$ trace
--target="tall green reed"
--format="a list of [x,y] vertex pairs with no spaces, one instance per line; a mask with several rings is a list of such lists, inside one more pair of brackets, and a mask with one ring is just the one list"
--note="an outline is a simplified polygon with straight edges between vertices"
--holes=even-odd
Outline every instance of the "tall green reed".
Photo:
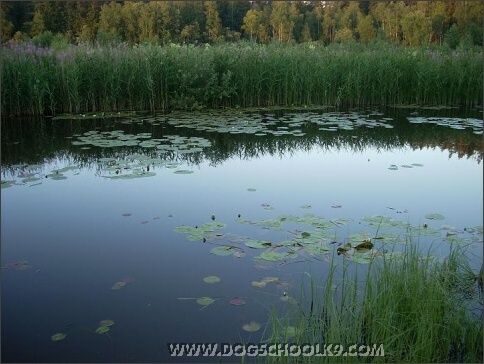
[[334,45],[326,47],[316,44],[285,45],[281,44],[260,45],[241,41],[240,43],[198,47],[174,45],[166,46],[113,44],[104,46],[80,45],[61,50],[45,49],[26,44],[5,46],[2,55],[2,115],[9,115],[99,111],[218,108],[223,107],[308,106],[361,107],[400,104],[437,104],[473,107],[482,104],[482,52],[452,52],[444,48],[404,48],[388,45]]
[[[351,273],[348,264],[339,265],[340,257],[333,257],[327,274],[319,279],[311,272],[304,275],[310,281],[302,282],[299,303],[280,316],[275,309],[271,312],[268,342],[301,344],[306,343],[339,343],[348,348],[349,344],[383,345],[385,356],[372,357],[332,356],[303,356],[296,358],[288,356],[272,356],[265,359],[270,361],[289,362],[296,360],[306,362],[360,362],[365,359],[374,362],[481,362],[483,358],[482,307],[482,293],[477,295],[479,277],[471,269],[462,249],[453,246],[448,257],[441,261],[428,254],[423,256],[416,244],[408,243],[402,255],[390,255],[374,260],[362,274],[360,269]],[[288,333],[289,326],[296,328]]]

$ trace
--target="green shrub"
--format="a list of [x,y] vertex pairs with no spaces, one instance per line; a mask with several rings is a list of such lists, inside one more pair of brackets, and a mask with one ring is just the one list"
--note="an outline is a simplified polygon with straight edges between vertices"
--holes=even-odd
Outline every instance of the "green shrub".
[[445,43],[452,49],[456,49],[460,42],[460,34],[455,24],[453,24],[449,30],[445,33],[444,38]]
[[46,31],[32,38],[32,42],[34,45],[46,48],[50,46],[54,38],[54,34],[50,31]]

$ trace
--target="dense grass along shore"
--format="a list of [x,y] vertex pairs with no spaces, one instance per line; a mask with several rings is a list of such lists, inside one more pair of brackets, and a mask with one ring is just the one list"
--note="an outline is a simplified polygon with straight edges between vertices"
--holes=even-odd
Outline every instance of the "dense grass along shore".
[[[271,312],[266,336],[269,343],[339,343],[329,353],[333,356],[300,355],[296,357],[289,354],[267,357],[269,362],[332,362],[447,363],[460,362],[480,363],[483,359],[482,292],[483,270],[478,273],[472,270],[462,249],[454,246],[448,257],[442,260],[430,255],[422,255],[417,246],[410,243],[402,253],[393,253],[396,259],[386,258],[381,262],[373,261],[366,271],[357,275],[334,261],[340,261],[340,257],[334,257],[329,274],[320,278],[316,273],[306,273],[307,279],[301,287],[310,287],[302,290],[297,303],[290,306],[282,316],[275,311]],[[367,346],[373,350],[359,352],[373,356],[342,355],[354,343]],[[359,349],[353,349],[354,354]]]
[[474,107],[482,104],[483,98],[482,50],[451,50],[445,47],[414,48],[378,43],[370,45],[354,44],[324,46],[316,43],[293,45],[272,44],[266,45],[244,42],[199,47],[174,45],[163,46],[115,44],[103,47],[87,45],[69,46],[60,50],[41,48],[28,43],[5,45],[2,51],[2,112],[3,116],[132,110],[191,109],[227,107],[303,106],[365,107],[375,105],[416,104]]

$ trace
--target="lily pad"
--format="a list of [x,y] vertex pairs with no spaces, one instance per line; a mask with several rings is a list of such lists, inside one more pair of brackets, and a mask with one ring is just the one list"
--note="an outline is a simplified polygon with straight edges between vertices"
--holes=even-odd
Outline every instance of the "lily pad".
[[207,222],[209,223],[204,223],[201,227],[200,225],[200,229],[206,232],[213,232],[214,230],[221,229],[226,227],[226,224],[221,222]]
[[279,261],[285,258],[285,255],[282,254],[274,251],[267,251],[260,254],[260,255],[255,258],[258,259],[270,261]]
[[307,253],[311,255],[324,254],[325,254],[329,253],[330,249],[330,248],[324,245],[320,245],[313,244],[309,245],[308,245],[304,248]]
[[254,332],[258,331],[261,327],[261,324],[255,321],[251,321],[251,322],[242,326],[242,329],[248,332]]
[[261,279],[261,281],[267,283],[272,283],[280,281],[278,277],[274,277],[268,276],[269,277],[265,277]]
[[199,305],[203,306],[207,306],[215,302],[215,299],[214,299],[210,297],[201,297],[196,300],[196,301]]
[[196,233],[197,231],[198,230],[194,227],[192,226],[182,225],[174,228],[174,231],[181,233]]
[[272,244],[271,243],[267,241],[257,240],[251,240],[246,242],[245,241],[245,245],[251,248],[256,249],[262,249],[271,247]]
[[106,319],[108,320],[104,320],[100,321],[99,326],[101,327],[106,326],[104,327],[109,327],[113,325],[114,325],[114,321],[112,320]]
[[245,303],[247,302],[243,299],[238,297],[235,297],[231,299],[230,298],[229,302],[231,305],[240,306],[247,304]]
[[350,259],[352,261],[359,264],[369,264],[373,258],[378,255],[368,253],[355,252],[354,254],[347,256],[349,255],[345,256]]
[[441,214],[435,213],[430,213],[425,215],[425,218],[433,220],[444,220],[445,218],[445,216]]
[[122,281],[118,282],[117,282],[110,288],[113,290],[118,290],[120,289],[126,285],[126,282]]
[[99,327],[94,331],[98,334],[102,334],[106,333],[111,329],[107,326],[101,326]]
[[211,276],[207,276],[203,278],[203,281],[206,283],[211,284],[218,283],[222,280],[217,276],[213,275]]
[[237,249],[231,246],[216,246],[210,250],[210,253],[216,255],[221,256],[225,256],[232,255],[236,250]]
[[67,334],[61,333],[57,333],[51,336],[51,338],[52,341],[59,341],[65,339],[66,335]]
[[371,235],[367,232],[362,231],[360,232],[354,233],[349,235],[348,238],[348,240],[354,243],[358,243],[364,241],[365,241],[371,238]]
[[262,288],[266,287],[267,283],[263,281],[253,281],[252,280],[251,285],[258,288]]

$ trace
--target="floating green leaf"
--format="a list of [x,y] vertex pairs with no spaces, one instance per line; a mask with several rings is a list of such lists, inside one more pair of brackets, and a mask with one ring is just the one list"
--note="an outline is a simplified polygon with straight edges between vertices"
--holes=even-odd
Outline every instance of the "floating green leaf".
[[236,250],[236,248],[231,246],[225,246],[221,245],[223,246],[217,246],[211,249],[210,252],[212,254],[220,256],[225,256],[232,255]]
[[323,254],[327,254],[330,250],[330,248],[324,245],[318,245],[312,244],[304,247],[304,249],[308,254],[312,255]]
[[181,233],[194,233],[198,230],[196,228],[192,226],[182,225],[177,227],[176,228],[175,226],[174,231]]
[[278,277],[274,277],[268,276],[269,277],[265,277],[261,279],[262,282],[269,283],[274,283],[279,281],[279,278]]
[[461,236],[456,235],[452,234],[453,235],[446,235],[444,239],[448,242],[451,243],[455,243],[459,244],[466,243],[467,241],[467,239],[466,239]]
[[65,339],[66,335],[67,334],[61,333],[57,333],[51,336],[51,338],[52,341],[59,341]]
[[266,287],[267,283],[263,281],[253,281],[252,280],[251,285],[258,288],[262,288]]
[[348,240],[354,243],[358,243],[366,240],[371,238],[371,235],[367,232],[360,232],[352,234],[351,233],[348,237]]
[[359,264],[369,264],[374,257],[379,255],[376,255],[369,252],[365,253],[359,252],[355,252],[354,254],[350,255],[346,255],[347,258],[352,261]]
[[112,320],[106,319],[108,320],[104,320],[100,321],[99,326],[102,327],[102,326],[109,327],[113,325],[114,325],[114,321]]
[[99,327],[94,331],[98,334],[102,334],[106,333],[111,329],[107,326],[101,326]]
[[254,332],[258,331],[261,327],[261,325],[257,322],[255,321],[251,321],[251,322],[242,326],[242,329],[248,332]]
[[198,231],[193,233],[187,236],[187,240],[192,241],[203,241],[204,237],[204,232],[202,231]]
[[209,223],[204,223],[201,227],[200,225],[200,229],[206,232],[211,232],[215,230],[225,228],[226,226],[226,224],[221,222],[207,222]]
[[126,282],[122,281],[118,282],[116,282],[111,288],[112,290],[116,290],[120,289],[126,285]]
[[250,240],[246,242],[245,241],[245,245],[251,248],[258,249],[262,249],[266,248],[271,247],[272,244],[271,243],[267,241],[257,240]]
[[213,275],[211,276],[207,276],[203,278],[203,281],[206,283],[211,284],[218,283],[222,280],[217,276]]
[[437,213],[430,213],[425,215],[425,218],[433,220],[443,220],[445,219],[444,215]]
[[207,306],[215,302],[215,299],[214,299],[210,297],[201,297],[196,300],[196,301],[199,305],[203,306]]
[[267,251],[260,254],[260,255],[255,258],[258,259],[270,261],[277,261],[281,260],[285,258],[285,255],[282,254],[274,251]]

